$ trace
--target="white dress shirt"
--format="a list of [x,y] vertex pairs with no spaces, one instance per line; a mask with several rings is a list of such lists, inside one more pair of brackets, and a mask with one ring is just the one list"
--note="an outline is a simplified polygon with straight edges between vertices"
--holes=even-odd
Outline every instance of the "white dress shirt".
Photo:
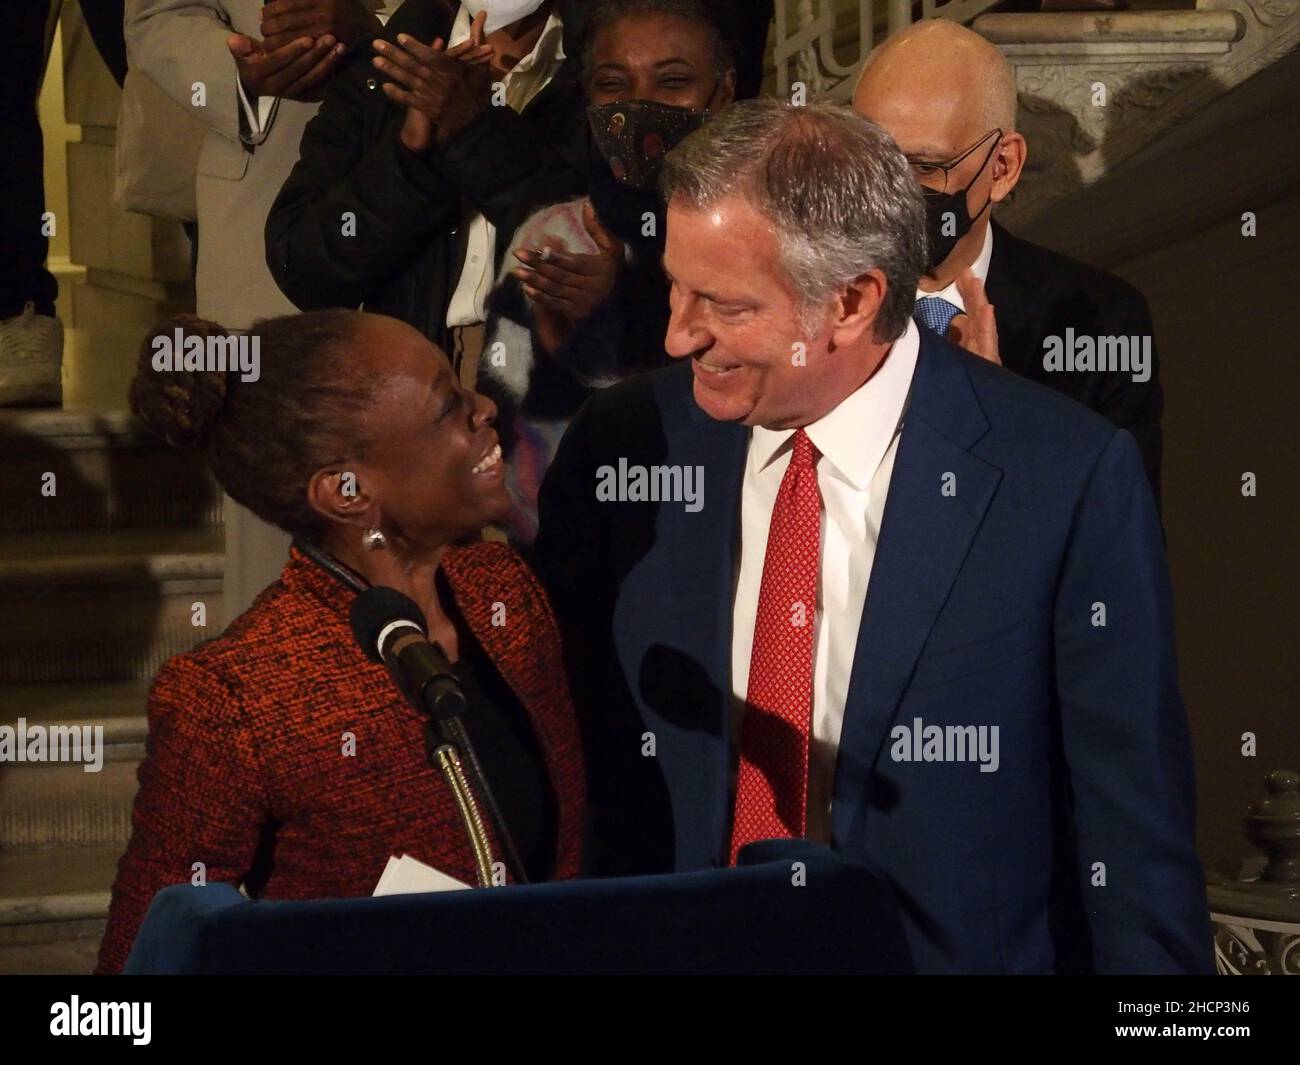
[[[466,252],[461,274],[449,304],[446,322],[450,328],[485,322],[487,315],[486,304],[495,281],[496,228],[480,213],[476,213],[465,223],[468,227]],[[563,48],[563,26],[558,16],[552,11],[533,49],[503,77],[507,105],[520,114],[532,99],[545,88],[566,58]],[[454,47],[470,37],[471,19],[462,5],[455,21],[448,45]]]
[[[809,772],[807,838],[828,844],[834,773],[856,643],[905,410],[919,351],[919,332],[910,320],[905,333],[895,342],[875,374],[833,410],[804,429],[821,456],[815,467],[821,496],[820,559],[814,634],[813,712]],[[774,504],[791,456],[793,431],[753,428],[742,482],[739,563],[733,602],[732,699],[733,752],[738,756],[764,559]]]
[[[972,273],[982,282],[986,282],[992,253],[993,232],[991,223],[986,226],[984,242],[980,254],[971,266]],[[925,292],[918,287],[916,296],[918,300],[925,297],[936,297],[941,298],[957,307],[961,312],[965,312],[964,301],[958,289],[955,280],[944,288],[934,292]]]
[[236,82],[238,97],[248,124],[247,142],[256,145],[264,140],[280,98],[276,96],[256,96],[256,110],[251,103],[240,80],[236,77]]

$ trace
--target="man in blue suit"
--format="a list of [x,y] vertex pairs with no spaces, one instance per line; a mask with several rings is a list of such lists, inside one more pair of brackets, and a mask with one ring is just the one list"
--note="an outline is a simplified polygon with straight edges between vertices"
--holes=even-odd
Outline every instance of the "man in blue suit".
[[669,207],[665,267],[673,286],[666,349],[681,362],[593,396],[568,431],[542,489],[537,561],[563,629],[588,751],[592,814],[590,868],[594,874],[697,870],[730,863],[748,841],[807,836],[874,867],[895,886],[914,963],[921,972],[1212,972],[1203,877],[1193,847],[1194,790],[1187,724],[1177,685],[1171,602],[1160,525],[1133,438],[1070,400],[968,354],[909,320],[925,253],[924,206],[907,162],[884,133],[849,109],[754,100],[729,108],[669,155],[662,185]]

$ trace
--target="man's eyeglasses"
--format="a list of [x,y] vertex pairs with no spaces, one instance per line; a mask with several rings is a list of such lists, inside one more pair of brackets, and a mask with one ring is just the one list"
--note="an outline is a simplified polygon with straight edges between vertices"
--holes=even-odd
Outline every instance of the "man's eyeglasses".
[[923,193],[928,196],[938,196],[946,194],[949,174],[967,158],[991,138],[997,137],[984,159],[977,174],[984,168],[1001,138],[1003,130],[995,128],[957,156],[945,162],[922,161],[908,158],[909,163],[923,187]]

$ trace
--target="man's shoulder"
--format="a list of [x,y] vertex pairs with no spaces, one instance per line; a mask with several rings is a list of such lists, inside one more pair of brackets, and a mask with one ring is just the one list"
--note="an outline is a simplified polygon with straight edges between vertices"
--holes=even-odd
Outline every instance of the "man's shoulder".
[[[1017,236],[999,226],[995,229],[993,258],[990,268],[989,286],[994,289],[999,282],[1012,279],[1021,287],[1059,300],[1073,294],[1082,294],[1101,305],[1129,305],[1146,309],[1146,299],[1136,287],[1121,277],[1072,257]],[[1008,272],[1009,278],[995,277],[1002,269]]]
[[985,410],[994,418],[1011,416],[1046,427],[1058,423],[1067,431],[1091,430],[1113,432],[1115,427],[1105,418],[1070,397],[1031,379],[958,348],[957,354]]
[[599,426],[626,424],[635,425],[651,419],[666,431],[689,424],[694,418],[702,415],[693,400],[693,374],[688,360],[683,359],[657,369],[633,375],[610,387],[596,392],[584,407],[584,415],[589,424]]
[[988,432],[976,449],[997,458],[1000,466],[1039,465],[1063,470],[1077,466],[1089,467],[1120,431],[1104,417],[1066,395],[1005,368],[973,355],[944,339],[930,337],[929,356],[960,368],[988,425]]

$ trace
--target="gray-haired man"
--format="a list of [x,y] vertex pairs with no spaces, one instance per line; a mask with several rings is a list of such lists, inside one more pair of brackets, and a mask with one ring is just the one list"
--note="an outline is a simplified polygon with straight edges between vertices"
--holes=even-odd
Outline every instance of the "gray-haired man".
[[[844,107],[791,108],[769,99],[733,106],[670,154],[663,181],[669,216],[665,264],[673,284],[666,350],[682,362],[596,395],[572,423],[542,489],[538,562],[563,627],[586,737],[594,819],[589,861],[595,873],[686,871],[735,862],[738,848],[758,838],[807,836],[878,868],[899,892],[911,954],[919,971],[1211,971],[1203,879],[1192,845],[1193,785],[1186,721],[1176,683],[1170,599],[1159,523],[1132,437],[1080,406],[916,328],[908,316],[924,259],[924,208],[908,163],[880,129]],[[696,498],[676,499],[672,486],[691,484]]]

